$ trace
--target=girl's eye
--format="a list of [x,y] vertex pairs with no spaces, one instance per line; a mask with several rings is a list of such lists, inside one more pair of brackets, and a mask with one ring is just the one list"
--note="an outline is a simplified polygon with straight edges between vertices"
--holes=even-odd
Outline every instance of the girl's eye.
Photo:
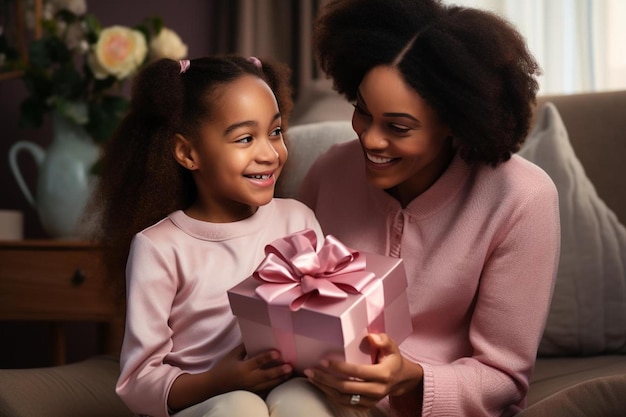
[[281,136],[282,134],[282,127],[277,127],[277,128],[273,130],[270,134],[270,136]]
[[248,136],[244,137],[235,141],[237,143],[250,143],[253,139],[253,137],[251,136]]

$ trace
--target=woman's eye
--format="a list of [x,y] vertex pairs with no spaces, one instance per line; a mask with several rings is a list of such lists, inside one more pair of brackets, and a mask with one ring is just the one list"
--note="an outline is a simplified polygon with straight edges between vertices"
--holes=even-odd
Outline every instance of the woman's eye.
[[364,116],[369,117],[370,115],[362,106],[357,103],[354,103],[353,106],[355,110],[356,113],[362,116]]
[[389,124],[389,128],[393,131],[397,133],[406,133],[411,130],[411,128],[403,125],[391,124]]
[[270,136],[281,136],[282,134],[282,127],[279,127],[275,129],[270,133]]
[[235,141],[237,143],[250,143],[253,139],[253,137],[251,136],[248,136],[244,137]]

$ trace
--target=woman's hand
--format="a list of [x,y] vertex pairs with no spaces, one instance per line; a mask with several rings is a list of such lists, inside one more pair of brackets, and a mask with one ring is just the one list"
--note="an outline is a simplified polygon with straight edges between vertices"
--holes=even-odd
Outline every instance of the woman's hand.
[[199,374],[182,374],[174,381],[168,397],[168,407],[173,410],[179,410],[200,402],[217,395],[236,390],[247,390],[263,396],[267,392],[284,381],[290,378],[294,369],[288,364],[283,363],[280,353],[274,350],[258,354],[247,359],[244,346],[240,345],[228,353],[210,370]]
[[385,334],[370,334],[368,338],[373,351],[377,353],[377,363],[370,365],[361,365],[338,361],[321,361],[320,366],[314,369],[308,369],[304,371],[309,380],[337,404],[365,409],[373,407],[382,399],[387,396],[398,396],[416,390],[422,385],[423,371],[421,366],[406,359],[402,356],[396,343]]

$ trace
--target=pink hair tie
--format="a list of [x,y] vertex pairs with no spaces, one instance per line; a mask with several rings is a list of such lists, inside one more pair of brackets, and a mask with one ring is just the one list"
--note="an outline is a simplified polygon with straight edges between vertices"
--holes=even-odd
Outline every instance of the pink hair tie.
[[179,60],[180,70],[180,72],[181,74],[187,71],[187,70],[190,66],[190,60],[186,59],[182,60]]
[[248,59],[247,57],[248,62],[249,62],[255,65],[258,69],[262,69],[262,64],[260,60],[257,57],[251,56]]

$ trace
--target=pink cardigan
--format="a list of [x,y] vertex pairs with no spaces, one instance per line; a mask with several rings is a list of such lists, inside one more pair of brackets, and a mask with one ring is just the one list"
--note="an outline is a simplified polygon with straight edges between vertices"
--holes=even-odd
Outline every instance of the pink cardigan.
[[172,383],[181,373],[196,373],[208,370],[224,355],[242,342],[239,328],[230,308],[226,291],[252,274],[263,258],[265,245],[288,234],[312,227],[317,233],[319,242],[323,241],[321,230],[311,210],[297,200],[275,199],[261,208],[250,218],[235,223],[209,223],[193,219],[178,211],[136,235],[132,244],[127,267],[127,311],[126,328],[121,355],[121,373],[117,385],[117,393],[131,410],[138,414],[160,417],[168,416],[166,400]]
[[481,165],[469,166],[457,156],[437,182],[403,209],[396,200],[383,191],[370,186],[365,180],[363,155],[358,140],[334,146],[313,165],[301,187],[302,200],[314,210],[325,234],[333,234],[349,246],[361,250],[384,254],[398,253],[404,259],[409,282],[408,293],[414,331],[400,346],[403,354],[424,368],[423,403],[419,393],[392,401],[406,411],[393,413],[417,416],[509,416],[523,408],[539,342],[546,321],[557,269],[560,240],[560,230],[557,192],[550,178],[538,167],[516,155],[496,168]]

